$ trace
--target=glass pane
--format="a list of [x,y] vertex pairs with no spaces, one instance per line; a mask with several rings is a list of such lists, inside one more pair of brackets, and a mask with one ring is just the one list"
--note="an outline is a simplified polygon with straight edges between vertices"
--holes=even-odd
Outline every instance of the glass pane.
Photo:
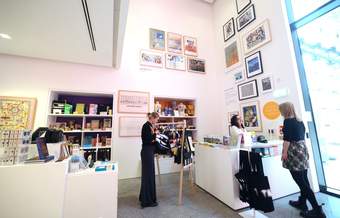
[[306,73],[313,110],[315,122],[319,143],[327,187],[340,190],[340,176],[338,175],[340,164],[340,24],[340,8],[338,8],[304,26],[297,31],[298,33],[303,60]]
[[312,12],[321,6],[330,1],[331,0],[291,0],[291,2],[293,10],[294,19],[295,21],[303,17]]

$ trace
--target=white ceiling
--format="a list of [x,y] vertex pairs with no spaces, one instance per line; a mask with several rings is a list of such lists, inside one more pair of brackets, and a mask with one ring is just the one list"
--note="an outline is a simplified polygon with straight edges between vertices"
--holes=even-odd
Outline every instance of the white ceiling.
[[120,8],[113,8],[122,6],[120,0],[87,0],[89,15],[91,20],[94,38],[96,46],[96,51],[93,51],[86,22],[81,0],[0,0],[0,33],[4,33],[11,36],[12,40],[0,38],[0,53],[40,58],[71,62],[114,67],[118,53],[114,49],[119,40],[123,36],[118,37],[119,32],[123,33],[125,26],[119,25],[118,19],[121,22],[126,19],[127,13],[120,13]]

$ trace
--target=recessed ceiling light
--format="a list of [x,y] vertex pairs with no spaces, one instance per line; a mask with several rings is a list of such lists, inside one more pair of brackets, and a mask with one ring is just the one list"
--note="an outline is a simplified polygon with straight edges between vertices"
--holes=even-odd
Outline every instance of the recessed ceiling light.
[[10,35],[4,33],[0,33],[0,37],[4,39],[12,39]]

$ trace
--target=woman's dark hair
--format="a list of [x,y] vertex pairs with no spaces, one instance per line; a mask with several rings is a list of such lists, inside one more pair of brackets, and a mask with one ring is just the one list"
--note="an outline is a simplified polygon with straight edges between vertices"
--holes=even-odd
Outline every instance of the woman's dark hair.
[[239,125],[238,120],[239,115],[236,114],[232,116],[230,122],[231,126],[235,126],[239,128],[243,128],[243,127],[242,123],[241,126]]
[[151,118],[159,118],[159,114],[156,112],[150,112],[152,113],[147,113],[147,117],[150,119]]

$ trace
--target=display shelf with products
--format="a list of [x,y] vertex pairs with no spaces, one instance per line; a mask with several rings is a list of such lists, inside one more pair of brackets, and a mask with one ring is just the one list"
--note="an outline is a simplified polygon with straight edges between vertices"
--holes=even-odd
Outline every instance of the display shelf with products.
[[[162,123],[172,123],[180,121],[185,120],[187,124],[186,135],[192,136],[194,141],[196,141],[198,129],[197,131],[197,117],[195,111],[196,103],[195,99],[174,98],[164,97],[154,97],[154,111],[159,113],[160,117],[159,122]],[[172,127],[180,132],[182,129],[181,125]]]
[[[47,126],[52,128],[61,129],[70,143],[78,145],[83,150],[87,150],[91,149],[95,158],[103,160],[106,159],[111,160],[111,154],[113,130],[113,121],[114,97],[113,93],[91,93],[67,91],[61,91],[51,90],[50,96],[47,120]],[[104,154],[102,154],[103,158],[100,157],[98,149],[105,150]]]

